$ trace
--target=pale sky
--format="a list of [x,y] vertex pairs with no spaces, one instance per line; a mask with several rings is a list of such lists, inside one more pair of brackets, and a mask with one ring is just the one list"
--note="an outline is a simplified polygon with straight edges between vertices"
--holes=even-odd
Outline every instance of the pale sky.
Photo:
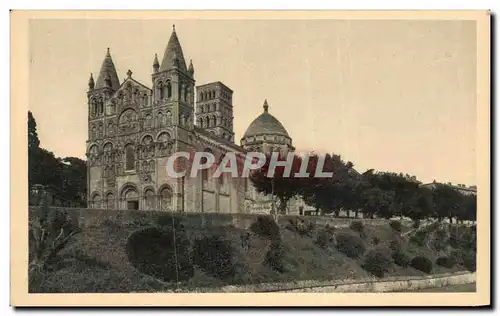
[[352,162],[360,173],[368,169],[409,173],[426,183],[433,180],[471,185],[476,184],[476,29],[475,21],[343,20],[171,20],[154,19],[128,20],[37,20],[30,22],[30,68],[29,107],[35,117],[42,146],[60,156],[75,156],[84,158],[87,136],[87,84],[91,71],[96,79],[108,46],[122,82],[128,69],[132,69],[134,78],[150,87],[154,53],[161,60],[174,23],[187,61],[193,60],[197,85],[220,80],[233,90],[235,140],[237,144],[251,121],[261,113],[264,99],[268,100],[270,113],[280,120],[289,133],[297,150],[311,150],[335,153]]

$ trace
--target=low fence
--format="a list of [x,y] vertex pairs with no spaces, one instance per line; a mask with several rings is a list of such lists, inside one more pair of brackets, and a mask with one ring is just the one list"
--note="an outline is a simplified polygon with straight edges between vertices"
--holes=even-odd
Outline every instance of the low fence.
[[[233,213],[176,213],[161,211],[114,210],[104,209],[76,208],[54,207],[50,207],[50,211],[63,211],[68,213],[73,219],[78,220],[80,227],[94,227],[99,226],[105,221],[113,221],[125,225],[137,223],[149,223],[154,224],[157,218],[161,216],[170,215],[174,216],[184,224],[190,227],[208,228],[221,227],[235,227],[243,229],[249,228],[252,223],[255,222],[259,214]],[[327,225],[339,227],[347,227],[354,221],[361,221],[366,225],[379,226],[388,224],[386,219],[366,219],[344,218],[337,218],[329,216],[303,216],[299,218],[302,218],[320,227]],[[278,223],[286,223],[293,218],[298,218],[294,215],[283,215],[278,218]],[[30,212],[31,214],[40,207],[30,206]],[[403,225],[410,225],[412,222],[403,220]]]

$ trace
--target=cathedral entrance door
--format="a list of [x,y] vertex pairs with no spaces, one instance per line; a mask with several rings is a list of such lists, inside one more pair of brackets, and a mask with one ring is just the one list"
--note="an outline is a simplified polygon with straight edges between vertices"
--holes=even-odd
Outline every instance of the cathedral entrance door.
[[139,208],[139,203],[136,199],[136,201],[127,201],[127,209],[130,210],[138,210]]

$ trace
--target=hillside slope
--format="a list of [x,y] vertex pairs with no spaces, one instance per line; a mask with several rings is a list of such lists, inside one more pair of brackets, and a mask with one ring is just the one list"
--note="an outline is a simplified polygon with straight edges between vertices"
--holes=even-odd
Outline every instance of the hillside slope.
[[[109,215],[100,216],[98,220],[93,220],[90,224],[84,212],[78,214],[82,230],[67,247],[60,252],[58,256],[45,272],[39,274],[30,284],[30,292],[81,292],[93,293],[116,292],[146,292],[167,291],[178,288],[194,290],[198,288],[214,288],[232,284],[250,284],[287,281],[308,280],[331,280],[365,278],[374,276],[362,268],[364,257],[353,259],[338,250],[333,243],[324,248],[319,246],[316,241],[324,228],[318,225],[310,225],[307,233],[297,232],[294,226],[298,220],[280,221],[279,232],[283,246],[283,271],[277,271],[265,263],[268,250],[273,241],[256,233],[247,227],[235,227],[235,225],[202,225],[188,216],[176,216],[175,219],[182,228],[176,228],[176,234],[185,234],[192,245],[195,240],[217,235],[229,242],[233,251],[232,256],[237,268],[231,277],[222,280],[207,273],[195,265],[194,274],[189,280],[181,282],[166,282],[152,276],[139,272],[129,260],[126,249],[128,238],[135,232],[151,227],[168,224],[170,215],[153,213],[138,212],[134,216]],[[384,245],[389,246],[392,240],[400,238],[401,234],[396,232],[386,222],[376,226],[366,225],[362,235],[366,251]],[[424,275],[425,273],[408,266],[404,268],[393,264],[385,276]],[[441,253],[425,246],[420,247],[407,244],[411,255],[425,254],[433,263]],[[433,264],[435,273],[465,270],[460,264],[448,269]],[[344,232],[353,234],[352,230],[346,227],[337,227],[334,234]],[[34,251],[30,242],[30,254]],[[145,242],[141,247],[150,246]]]

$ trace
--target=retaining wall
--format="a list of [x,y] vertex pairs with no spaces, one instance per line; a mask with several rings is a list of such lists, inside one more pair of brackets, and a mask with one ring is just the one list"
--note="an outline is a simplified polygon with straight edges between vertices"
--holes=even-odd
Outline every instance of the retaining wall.
[[[250,285],[232,286],[227,286],[217,289],[196,289],[195,292],[251,293],[260,292],[275,292],[286,293],[309,292],[334,293],[349,293],[362,292],[366,293],[381,292],[397,292],[430,288],[437,288],[449,285],[468,284],[476,282],[476,273],[464,272],[459,272],[419,277],[390,277],[381,280],[376,278],[368,278],[357,280],[351,280],[319,281],[313,280],[282,283],[267,283]],[[174,292],[186,292],[181,289]]]
[[[160,211],[115,210],[101,209],[77,208],[50,207],[50,211],[64,211],[79,222],[80,227],[93,227],[100,226],[105,220],[115,221],[125,225],[132,224],[137,221],[154,223],[159,216],[169,215],[174,215],[182,220],[190,227],[211,228],[232,226],[243,229],[247,229],[260,215],[256,214],[236,213],[175,213]],[[327,225],[339,227],[347,227],[354,221],[361,221],[366,225],[379,226],[388,224],[386,219],[366,219],[344,218],[337,218],[329,216],[301,216],[300,218],[305,219],[319,226],[323,226]],[[298,216],[290,215],[283,215],[278,218],[279,223],[287,223],[291,218],[295,218]],[[32,206],[30,208],[30,215],[41,208]],[[403,220],[403,225],[411,225],[411,222]]]

